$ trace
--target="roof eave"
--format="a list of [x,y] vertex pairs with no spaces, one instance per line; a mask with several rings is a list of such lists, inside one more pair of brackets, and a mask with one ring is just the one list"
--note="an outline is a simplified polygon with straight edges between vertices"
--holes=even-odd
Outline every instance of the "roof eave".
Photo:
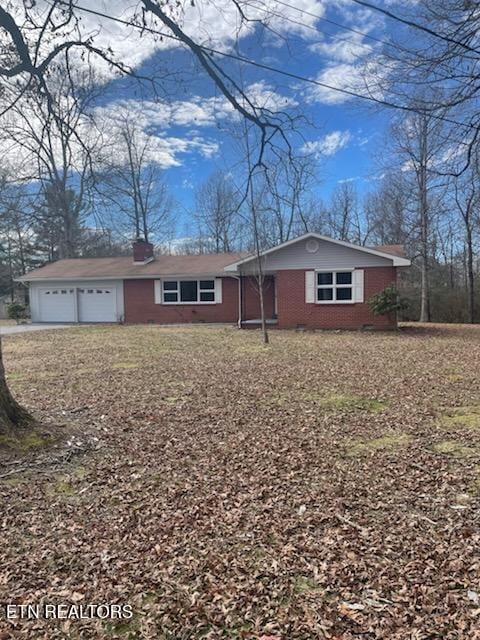
[[411,266],[411,260],[405,258],[393,256],[393,266],[397,266],[399,267],[404,266],[406,267]]
[[123,275],[107,276],[99,274],[92,276],[74,276],[62,277],[54,276],[29,278],[28,274],[19,278],[14,279],[15,282],[31,283],[34,282],[53,282],[89,281],[110,280],[126,280],[149,279],[174,278],[181,278],[179,277],[190,278],[217,277],[225,277],[225,272],[199,272],[197,273],[153,274],[141,275]]

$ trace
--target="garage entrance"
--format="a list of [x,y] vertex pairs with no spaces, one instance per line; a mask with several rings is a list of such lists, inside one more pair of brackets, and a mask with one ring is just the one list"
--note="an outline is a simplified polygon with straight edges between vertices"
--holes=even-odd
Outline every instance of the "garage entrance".
[[60,288],[52,287],[50,288],[41,288],[39,291],[39,313],[41,322],[75,322],[75,288]]
[[102,287],[98,288],[78,288],[78,322],[116,322],[116,292],[114,288],[110,287]]
[[32,319],[36,322],[52,322],[61,323],[74,322],[87,323],[118,322],[123,316],[123,292],[121,282],[109,282],[70,283],[60,284],[49,287],[38,287],[31,296],[32,310]]

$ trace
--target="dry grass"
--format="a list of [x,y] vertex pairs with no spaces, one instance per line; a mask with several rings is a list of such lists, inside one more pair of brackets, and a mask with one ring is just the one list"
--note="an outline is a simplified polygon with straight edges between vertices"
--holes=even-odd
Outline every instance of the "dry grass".
[[[68,424],[65,428],[98,440],[99,449],[54,470],[0,478],[0,507],[3,519],[1,562],[0,601],[120,602],[132,604],[136,614],[131,622],[89,620],[66,622],[19,622],[16,634],[34,640],[64,638],[184,639],[259,638],[350,640],[354,638],[401,640],[408,638],[475,639],[480,618],[479,550],[480,453],[474,408],[479,406],[480,327],[410,327],[397,334],[271,332],[272,345],[264,349],[257,331],[239,332],[229,327],[87,327],[10,336],[3,340],[9,383],[19,399],[46,421]],[[12,630],[0,617],[0,637]]]

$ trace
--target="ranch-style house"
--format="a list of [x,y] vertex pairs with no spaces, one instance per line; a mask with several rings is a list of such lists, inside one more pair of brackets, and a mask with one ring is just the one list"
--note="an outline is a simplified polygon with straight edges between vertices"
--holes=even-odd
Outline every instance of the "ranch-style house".
[[[133,242],[133,257],[63,259],[34,270],[19,279],[29,285],[32,322],[56,323],[216,323],[236,323],[241,327],[258,326],[260,314],[256,256],[237,253],[190,255],[155,255],[153,245],[140,239]],[[365,327],[380,329],[394,328],[396,320],[390,316],[374,316],[367,303],[369,298],[397,280],[398,270],[411,265],[400,246],[364,247],[333,239],[315,233],[309,233],[262,252],[261,259],[266,316],[269,325],[281,328],[357,329]]]

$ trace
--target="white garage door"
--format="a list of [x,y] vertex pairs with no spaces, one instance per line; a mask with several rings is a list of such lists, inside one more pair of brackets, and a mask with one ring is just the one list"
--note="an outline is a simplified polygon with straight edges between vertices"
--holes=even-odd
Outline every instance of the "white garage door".
[[50,288],[41,288],[39,291],[39,313],[41,322],[75,322],[75,309],[74,300],[75,290],[72,288],[61,288],[54,287]]
[[117,317],[116,310],[116,291],[115,287],[104,286],[88,288],[88,287],[78,289],[78,318],[79,322],[115,322]]

